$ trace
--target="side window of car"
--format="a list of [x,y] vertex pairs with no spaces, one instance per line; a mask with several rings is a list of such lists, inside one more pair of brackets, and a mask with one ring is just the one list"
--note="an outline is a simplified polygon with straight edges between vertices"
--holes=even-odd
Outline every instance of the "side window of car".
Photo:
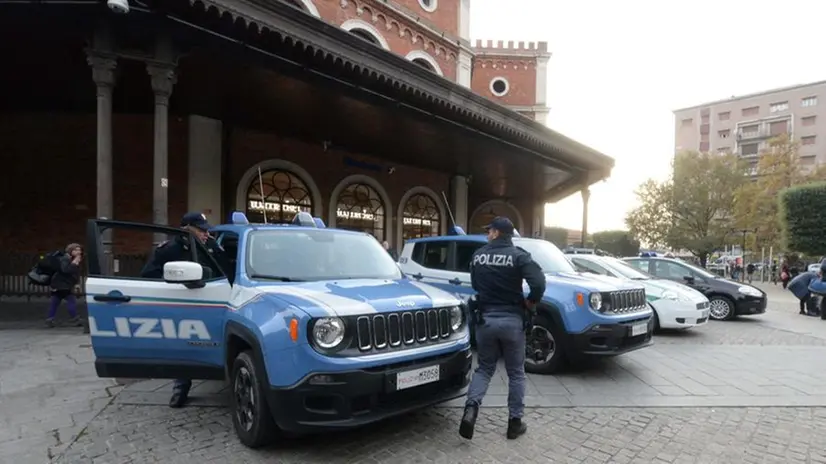
[[470,265],[473,254],[484,245],[484,243],[474,242],[456,242],[456,253],[454,266],[449,270],[468,273],[470,272]]
[[634,267],[644,272],[648,273],[649,271],[649,261],[647,260],[634,260],[630,261],[626,261]]
[[591,271],[590,272],[602,275],[611,275],[606,269],[599,265],[588,260],[580,259],[573,257],[572,260],[578,268],[582,268],[585,272]]
[[412,259],[416,262],[427,268],[441,270],[447,270],[448,258],[448,253],[450,242],[446,241],[436,241],[434,242],[425,242],[417,243],[414,247]]

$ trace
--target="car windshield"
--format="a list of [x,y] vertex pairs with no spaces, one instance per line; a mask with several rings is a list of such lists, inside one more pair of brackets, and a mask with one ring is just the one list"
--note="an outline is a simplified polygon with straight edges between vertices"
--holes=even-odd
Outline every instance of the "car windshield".
[[545,273],[560,272],[575,272],[573,266],[559,249],[548,241],[533,239],[515,238],[513,241],[514,245],[523,249],[531,254],[532,258],[541,268]]
[[688,263],[683,261],[678,261],[679,263],[688,268],[694,272],[705,278],[710,278],[712,279],[720,277],[704,269],[694,265]]
[[601,257],[600,260],[606,267],[623,277],[635,280],[650,280],[652,276],[639,270],[634,268],[626,262],[616,258],[608,257]]
[[359,234],[332,230],[292,229],[286,227],[282,230],[260,230],[251,232],[248,240],[246,253],[247,259],[246,270],[251,279],[258,280],[293,281],[309,281],[351,279],[401,279],[401,273],[397,265],[376,239],[366,234]]

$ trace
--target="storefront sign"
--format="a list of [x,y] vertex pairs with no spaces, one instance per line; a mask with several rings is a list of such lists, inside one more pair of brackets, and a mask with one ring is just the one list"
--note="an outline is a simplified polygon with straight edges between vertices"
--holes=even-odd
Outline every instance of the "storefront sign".
[[248,206],[249,210],[256,211],[265,211],[278,212],[283,211],[289,213],[297,213],[303,211],[309,212],[309,207],[292,204],[273,203],[269,202],[255,201],[249,201]]
[[423,219],[410,217],[403,217],[403,223],[404,225],[427,226],[431,226],[432,224],[431,220],[427,219]]
[[336,212],[337,218],[344,219],[366,220],[369,221],[375,220],[375,216],[371,213],[352,211],[348,211],[337,209]]

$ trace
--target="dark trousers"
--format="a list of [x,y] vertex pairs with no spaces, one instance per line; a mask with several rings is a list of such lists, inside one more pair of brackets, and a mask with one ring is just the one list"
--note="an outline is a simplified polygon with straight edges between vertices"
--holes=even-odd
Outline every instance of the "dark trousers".
[[190,389],[192,385],[192,381],[188,379],[176,379],[173,384],[173,391],[180,390],[184,394],[188,394]]
[[807,294],[801,299],[800,300],[799,305],[800,313],[805,313],[806,311],[806,304],[811,297],[811,294]]
[[75,318],[77,317],[76,302],[76,298],[71,290],[53,290],[51,295],[47,317],[47,319],[54,319],[56,313],[61,301],[66,300],[68,310],[70,317]]

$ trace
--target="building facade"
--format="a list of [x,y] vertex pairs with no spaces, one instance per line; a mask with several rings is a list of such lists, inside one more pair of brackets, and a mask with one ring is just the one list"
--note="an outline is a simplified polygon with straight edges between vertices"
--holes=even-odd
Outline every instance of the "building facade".
[[690,151],[734,153],[752,161],[755,169],[759,153],[765,149],[770,139],[786,133],[800,145],[801,164],[805,167],[812,167],[826,162],[826,81],[802,85],[782,88],[721,100],[674,111],[675,119],[675,152]]
[[[547,44],[469,43],[469,0],[149,0],[133,3],[130,14],[114,14],[98,0],[79,0],[66,3],[18,2],[0,7],[0,35],[21,45],[10,50],[5,62],[19,71],[0,76],[0,138],[7,171],[0,189],[0,240],[8,251],[41,252],[83,239],[87,219],[96,217],[143,223],[174,224],[185,211],[200,211],[220,223],[234,210],[244,210],[253,221],[284,222],[297,211],[310,211],[331,226],[367,232],[399,249],[405,239],[445,233],[451,220],[475,233],[496,214],[510,216],[523,234],[541,236],[545,203],[559,200],[609,176],[614,160],[545,127]],[[122,233],[113,240],[113,254],[145,254],[153,242]],[[0,275],[22,271],[0,269]]]

